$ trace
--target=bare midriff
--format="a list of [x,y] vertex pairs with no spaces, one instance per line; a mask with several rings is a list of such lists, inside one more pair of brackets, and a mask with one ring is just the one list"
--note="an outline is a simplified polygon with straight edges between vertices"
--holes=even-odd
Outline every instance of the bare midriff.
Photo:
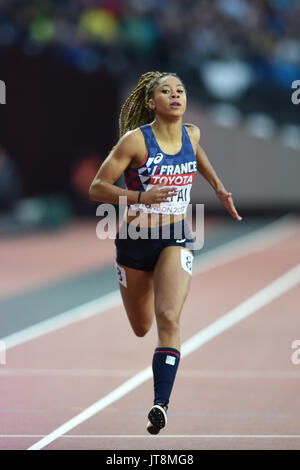
[[163,214],[147,213],[140,211],[135,211],[135,214],[133,215],[128,214],[128,208],[126,208],[124,218],[128,224],[131,224],[142,227],[152,227],[170,224],[172,224],[181,220],[185,218],[185,214]]

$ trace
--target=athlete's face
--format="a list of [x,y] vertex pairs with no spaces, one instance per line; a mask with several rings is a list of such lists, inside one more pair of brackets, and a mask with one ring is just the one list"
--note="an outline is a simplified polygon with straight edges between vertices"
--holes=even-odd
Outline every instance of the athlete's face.
[[165,116],[181,117],[184,113],[186,109],[186,94],[185,89],[183,85],[177,77],[171,76],[167,76],[162,79],[154,91],[153,97],[149,101],[149,107],[155,111],[155,113]]

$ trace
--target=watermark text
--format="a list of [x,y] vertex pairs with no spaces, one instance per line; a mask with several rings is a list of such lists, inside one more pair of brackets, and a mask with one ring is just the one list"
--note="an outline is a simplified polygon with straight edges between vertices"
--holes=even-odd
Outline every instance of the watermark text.
[[300,363],[300,340],[294,340],[291,345],[292,349],[294,349],[296,350],[292,353],[291,360],[294,365],[299,365]]
[[[188,204],[185,214],[181,214],[183,219],[178,218],[174,221],[173,216],[178,214],[150,212],[142,209],[132,209],[129,205],[127,215],[135,217],[127,224],[124,219],[125,210],[127,206],[127,197],[122,195],[119,199],[119,214],[117,214],[116,206],[108,203],[104,203],[98,206],[95,214],[102,219],[97,223],[96,232],[98,238],[102,240],[107,239],[115,239],[117,234],[120,240],[130,239],[135,240],[140,239],[148,239],[159,240],[157,239],[171,240],[180,243],[185,243],[185,248],[193,250],[202,250],[204,243],[204,204],[194,204],[195,211],[193,215],[193,204]],[[186,223],[187,219],[191,223]]]
[[0,104],[6,104],[6,86],[4,81],[2,80],[0,80]]
[[291,100],[293,104],[298,105],[300,102],[300,80],[296,80],[292,82],[292,88],[296,90],[291,94]]

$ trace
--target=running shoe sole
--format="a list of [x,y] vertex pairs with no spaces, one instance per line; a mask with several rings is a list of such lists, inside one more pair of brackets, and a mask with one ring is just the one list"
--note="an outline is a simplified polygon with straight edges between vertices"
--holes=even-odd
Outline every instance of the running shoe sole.
[[163,407],[162,407],[158,405],[154,405],[149,412],[148,417],[149,421],[147,425],[147,431],[151,434],[158,434],[163,427],[167,424],[167,416],[166,412]]

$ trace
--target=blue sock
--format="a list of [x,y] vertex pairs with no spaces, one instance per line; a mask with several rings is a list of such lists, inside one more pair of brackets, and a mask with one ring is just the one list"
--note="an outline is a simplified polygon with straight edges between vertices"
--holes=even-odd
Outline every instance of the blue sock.
[[153,357],[152,365],[154,384],[154,404],[162,403],[168,405],[170,396],[177,371],[180,359],[180,353],[177,349],[166,347],[159,347],[155,349]]

